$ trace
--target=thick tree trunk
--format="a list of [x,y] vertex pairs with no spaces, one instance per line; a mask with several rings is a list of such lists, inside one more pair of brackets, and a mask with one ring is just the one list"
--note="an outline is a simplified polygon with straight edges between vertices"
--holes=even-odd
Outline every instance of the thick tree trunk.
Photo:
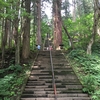
[[36,2],[37,8],[37,45],[41,45],[41,0],[37,0]]
[[54,0],[53,3],[53,16],[54,20],[53,18],[54,22],[54,45],[55,49],[60,49],[60,45],[62,44],[62,26],[61,13],[61,0]]
[[[22,57],[23,59],[27,59],[29,57],[30,51],[30,19],[28,15],[26,16],[25,16],[24,20],[25,18],[24,25],[23,31],[24,31],[23,35],[23,39],[22,52]],[[30,0],[25,0],[25,8],[27,13],[30,14]]]
[[15,14],[15,19],[13,21],[13,25],[14,25],[13,29],[13,33],[15,41],[15,64],[20,64],[20,40],[19,42],[20,38],[18,30],[19,23],[20,19],[18,18],[19,14],[19,12],[20,0],[17,1],[19,2],[17,2],[15,7],[13,7],[17,12],[16,16]]
[[[18,28],[18,24],[19,20],[18,22],[14,21],[16,22],[15,28],[14,26],[13,32],[15,40],[15,49],[16,47],[15,52],[15,64],[20,64],[20,46],[19,37]],[[17,20],[17,19],[16,18],[16,20]]]
[[15,20],[14,18],[13,25],[14,23],[13,32],[13,33],[15,41],[15,64],[20,64],[20,47],[19,34],[18,32],[19,20],[17,15]]

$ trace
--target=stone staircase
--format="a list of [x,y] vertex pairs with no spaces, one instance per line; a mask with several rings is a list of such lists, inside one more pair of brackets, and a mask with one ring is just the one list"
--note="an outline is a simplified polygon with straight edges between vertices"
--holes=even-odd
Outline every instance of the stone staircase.
[[61,53],[60,51],[54,51],[52,52],[53,56],[53,61],[55,77],[56,88],[57,96],[56,94],[57,99],[55,99],[54,91],[52,81],[52,75],[51,66],[50,62],[49,51],[40,51],[40,52],[33,66],[32,65],[32,70],[30,76],[28,80],[25,88],[20,100],[91,100],[87,93],[83,93],[82,88],[83,88],[77,77],[71,67],[68,63],[64,57]]

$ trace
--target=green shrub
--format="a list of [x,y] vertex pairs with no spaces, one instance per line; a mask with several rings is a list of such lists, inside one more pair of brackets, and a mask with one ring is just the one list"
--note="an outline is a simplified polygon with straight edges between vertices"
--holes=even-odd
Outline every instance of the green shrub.
[[19,73],[22,72],[22,66],[18,65],[12,65],[8,67],[8,68],[0,70],[0,73],[5,75],[1,78],[0,79],[0,100],[11,100],[9,99],[13,96],[17,96],[15,95],[19,94],[20,86],[22,85],[25,78],[25,77],[24,73]]
[[22,66],[18,65],[12,65],[10,66],[9,66],[8,70],[15,71],[13,72],[17,73],[22,71]]
[[0,79],[0,95],[6,96],[11,95],[10,93],[10,89],[12,85],[12,84],[9,83],[13,80],[13,79],[15,76],[15,74],[8,74],[10,75],[6,75],[5,77]]
[[72,50],[69,54],[70,61],[71,60],[75,60],[73,61],[77,62],[78,66],[74,66],[76,70],[76,72],[80,71],[79,72],[78,74],[81,80],[83,85],[84,85],[83,91],[85,92],[89,92],[87,93],[91,94],[92,98],[92,100],[100,100],[100,57],[98,53],[96,52],[95,54],[95,52],[91,55],[87,55],[84,50],[78,49],[74,49],[76,50]]

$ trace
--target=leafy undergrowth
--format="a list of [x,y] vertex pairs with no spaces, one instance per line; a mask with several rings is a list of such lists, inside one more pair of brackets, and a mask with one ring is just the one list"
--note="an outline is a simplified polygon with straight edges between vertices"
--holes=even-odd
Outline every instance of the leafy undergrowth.
[[25,61],[26,60],[21,60],[21,61],[20,65],[15,65],[14,63],[14,50],[12,50],[13,52],[10,52],[10,54],[7,52],[6,51],[5,58],[7,63],[5,64],[4,68],[0,69],[0,100],[16,100],[17,97],[20,96],[20,95],[22,91],[22,90],[23,83],[24,85],[27,78],[30,73],[31,62],[32,62],[36,55],[37,54],[32,51],[31,52],[30,57],[29,59]]
[[[18,94],[19,96],[21,92],[21,87],[24,82],[25,78],[26,79],[28,75],[27,73],[30,71],[26,68],[27,66],[28,65],[24,65],[23,67],[19,65],[12,65],[8,67],[8,68],[0,70],[0,74],[2,74],[2,77],[0,79],[0,100],[11,100],[11,98],[15,96],[15,98]],[[4,76],[3,77],[4,73],[7,73],[6,75]],[[8,75],[8,71],[9,73]]]
[[97,50],[97,48],[95,49],[94,47],[94,53],[91,55],[87,55],[85,51],[80,49],[77,49],[73,50],[67,55],[71,62],[71,64],[73,67],[73,68],[79,77],[81,81],[82,85],[83,83],[84,89],[83,87],[83,92],[87,92],[91,95],[92,99],[93,100],[100,100],[100,52],[99,47]]

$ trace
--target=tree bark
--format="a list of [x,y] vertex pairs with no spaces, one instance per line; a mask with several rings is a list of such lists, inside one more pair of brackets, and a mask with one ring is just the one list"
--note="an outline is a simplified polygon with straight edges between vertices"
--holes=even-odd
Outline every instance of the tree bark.
[[41,0],[37,0],[36,2],[37,8],[37,45],[41,45]]
[[14,9],[18,12],[17,13],[14,17],[15,19],[13,21],[13,25],[14,25],[13,29],[13,33],[15,41],[15,64],[20,64],[20,40],[19,42],[20,38],[18,30],[19,24],[19,22],[20,20],[18,16],[19,16],[19,12],[20,0],[18,0],[16,3],[16,4],[15,8],[12,4],[13,8]]
[[[2,45],[2,61],[1,65],[3,68],[5,61],[5,47],[7,43],[8,30],[8,19],[5,19],[5,23],[3,24],[5,24],[5,29],[4,30],[6,31],[3,31],[4,35],[3,34]],[[3,21],[4,22],[4,19]],[[3,30],[3,29],[2,28],[2,30]]]
[[61,13],[61,0],[54,0],[53,3],[53,13],[54,27],[54,48],[56,49],[60,49],[60,46],[58,46],[62,44],[62,26]]
[[74,47],[72,39],[67,30],[65,26],[64,25],[63,23],[63,27],[67,36],[68,36],[69,41],[69,45],[73,48],[71,49],[74,49]]
[[7,38],[8,42],[7,40],[8,44],[8,47],[11,48],[12,46],[12,33],[11,26],[11,22],[9,20],[8,25],[9,23],[8,28],[8,40]]
[[20,42],[19,39],[20,41],[19,37],[20,39],[18,31],[19,21],[18,17],[17,15],[15,20],[14,18],[14,24],[13,33],[15,41],[15,64],[20,64]]
[[76,21],[76,16],[77,18],[76,13],[76,0],[72,0],[73,4],[73,21]]
[[25,9],[28,14],[29,15],[25,16],[24,21],[24,25],[23,29],[24,33],[23,34],[23,38],[22,51],[22,57],[23,59],[27,59],[29,57],[30,51],[30,17],[29,19],[30,11],[30,0],[25,0]]

